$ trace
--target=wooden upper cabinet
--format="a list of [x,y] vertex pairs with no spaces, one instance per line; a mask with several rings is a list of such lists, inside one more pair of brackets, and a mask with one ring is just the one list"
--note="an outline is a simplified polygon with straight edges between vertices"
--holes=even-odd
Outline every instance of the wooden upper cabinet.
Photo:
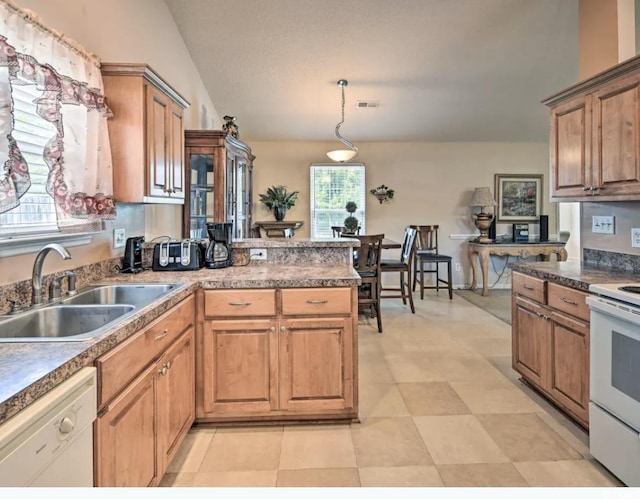
[[543,101],[551,110],[550,163],[552,201],[595,201],[640,200],[640,56],[636,56],[593,77],[551,96]]
[[551,113],[550,161],[551,165],[551,192],[553,197],[578,196],[583,196],[586,190],[591,184],[591,99],[584,96],[580,96],[553,109]]
[[103,63],[101,68],[107,103],[114,115],[108,122],[110,142],[112,154],[114,195],[117,202],[135,202],[183,204],[185,195],[184,178],[184,134],[183,111],[190,104],[146,64]]
[[593,94],[593,159],[594,185],[600,190],[599,195],[632,194],[640,194],[640,75],[635,75],[607,86]]

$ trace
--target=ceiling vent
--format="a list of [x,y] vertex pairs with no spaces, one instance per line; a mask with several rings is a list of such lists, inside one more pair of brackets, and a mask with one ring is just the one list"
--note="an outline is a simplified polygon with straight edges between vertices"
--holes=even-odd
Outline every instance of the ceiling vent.
[[378,108],[380,105],[380,101],[357,101],[356,104],[356,108],[360,109],[365,108]]

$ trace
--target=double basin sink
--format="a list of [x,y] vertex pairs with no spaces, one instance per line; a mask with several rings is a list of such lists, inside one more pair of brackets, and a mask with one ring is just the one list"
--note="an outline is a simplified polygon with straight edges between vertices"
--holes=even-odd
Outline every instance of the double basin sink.
[[139,309],[161,298],[168,293],[185,284],[105,284],[89,286],[80,290],[77,295],[64,298],[55,303],[0,318],[0,342],[82,341],[93,338],[122,321]]

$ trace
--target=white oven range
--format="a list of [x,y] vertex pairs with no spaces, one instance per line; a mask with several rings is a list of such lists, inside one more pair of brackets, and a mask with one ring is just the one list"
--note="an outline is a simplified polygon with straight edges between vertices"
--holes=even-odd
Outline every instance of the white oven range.
[[590,453],[624,483],[629,486],[640,486],[640,282],[590,285],[589,291],[595,295],[587,297],[586,301],[590,308],[590,402],[589,406],[590,434]]

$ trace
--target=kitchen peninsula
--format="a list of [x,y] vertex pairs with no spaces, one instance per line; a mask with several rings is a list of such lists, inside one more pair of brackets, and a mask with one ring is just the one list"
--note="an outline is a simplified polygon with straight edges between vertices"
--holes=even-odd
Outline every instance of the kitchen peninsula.
[[[147,271],[136,274],[112,274],[113,264],[102,265],[91,281],[79,281],[79,287],[99,282],[140,283],[183,283],[184,285],[141,309],[127,319],[101,335],[86,341],[72,342],[0,343],[0,374],[3,380],[0,390],[0,424],[85,366],[92,365],[97,358],[111,350],[190,296],[196,293],[196,329],[197,345],[203,346],[202,337],[205,317],[229,317],[216,312],[211,316],[211,298],[207,298],[207,309],[203,308],[205,297],[215,290],[271,290],[275,315],[257,314],[275,326],[297,328],[299,324],[318,320],[323,314],[317,309],[324,304],[305,302],[314,300],[313,295],[303,301],[311,308],[296,309],[289,299],[297,293],[282,292],[294,288],[313,294],[313,290],[342,289],[340,300],[348,299],[348,304],[337,310],[331,309],[330,318],[340,318],[349,336],[344,355],[348,355],[350,372],[346,373],[343,381],[350,385],[353,398],[349,408],[341,411],[342,418],[352,419],[357,417],[357,307],[356,290],[360,280],[352,265],[352,247],[358,244],[358,240],[306,240],[246,239],[233,242],[234,266],[225,269],[173,272],[157,272]],[[249,260],[250,248],[266,248],[267,260]],[[289,339],[279,338],[283,348],[304,345],[294,341],[299,335],[296,331]],[[153,249],[151,244],[144,247],[145,268],[149,266]],[[27,289],[22,283],[17,283],[7,292],[9,297],[17,297],[15,290]],[[255,322],[257,315],[250,315],[247,322]],[[282,322],[285,316],[296,323]],[[293,358],[296,368],[304,366]],[[322,334],[312,334],[309,338],[320,338]],[[23,303],[28,303],[29,297],[22,297]],[[332,324],[329,330],[336,331]],[[330,300],[325,305],[332,306]]]

